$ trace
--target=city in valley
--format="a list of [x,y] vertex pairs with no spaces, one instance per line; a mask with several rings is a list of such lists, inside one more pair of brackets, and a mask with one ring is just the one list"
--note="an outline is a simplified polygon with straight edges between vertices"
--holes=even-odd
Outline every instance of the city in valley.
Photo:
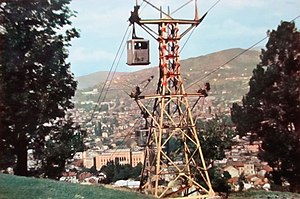
[[[100,172],[102,167],[112,161],[121,165],[130,165],[133,167],[143,163],[145,157],[144,150],[146,139],[143,135],[144,122],[140,114],[140,110],[131,97],[125,94],[123,97],[104,102],[98,105],[96,100],[91,100],[94,96],[98,96],[99,92],[96,88],[91,88],[78,91],[81,97],[79,102],[75,100],[76,108],[70,111],[69,113],[76,123],[84,128],[87,132],[87,136],[85,139],[85,151],[79,152],[70,160],[66,170],[60,180],[69,182],[91,184],[100,183],[107,177],[105,172]],[[259,149],[259,142],[250,143],[249,136],[245,136],[241,137],[237,135],[233,138],[233,146],[225,151],[226,156],[223,160],[215,160],[214,165],[221,169],[222,172],[227,171],[230,175],[229,181],[232,190],[239,190],[239,179],[241,175],[245,177],[244,189],[248,189],[252,188],[269,190],[270,186],[267,174],[273,169],[265,162],[260,161],[257,157]],[[230,105],[234,99],[225,100],[223,106],[217,103],[212,91],[210,96],[208,96],[204,103],[198,105],[195,111],[195,119],[200,120],[209,121],[217,114],[223,114],[230,118]],[[131,188],[138,188],[140,182],[130,179],[126,181],[119,181],[115,182],[115,186],[128,186]],[[87,170],[93,167],[98,171],[97,176]],[[224,90],[221,92],[223,95],[230,91]],[[249,80],[244,77],[243,82]],[[99,108],[94,109],[95,106]]]

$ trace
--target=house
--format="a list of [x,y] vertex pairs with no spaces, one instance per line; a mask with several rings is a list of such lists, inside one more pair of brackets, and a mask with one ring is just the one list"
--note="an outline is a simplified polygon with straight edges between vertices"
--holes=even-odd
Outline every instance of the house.
[[238,175],[242,175],[240,174],[244,173],[244,163],[240,161],[234,161],[229,165],[231,165],[237,169],[238,171]]
[[115,182],[113,186],[118,187],[128,187],[132,189],[136,189],[139,188],[140,184],[140,181],[124,180],[119,180]]
[[239,170],[234,167],[230,165],[228,167],[227,165],[224,169],[224,171],[227,171],[231,176],[231,178],[237,177],[241,174],[239,174]]
[[78,183],[77,174],[76,172],[65,172],[61,174],[63,175],[62,176],[59,180],[60,181],[75,183]]
[[255,170],[254,164],[248,163],[249,164],[244,164],[243,171],[246,176],[250,175],[254,175],[256,173]]
[[257,153],[259,152],[259,144],[245,144],[244,146],[247,151],[247,152],[256,154]]
[[254,164],[250,163],[245,163],[238,161],[235,162],[231,162],[231,164],[230,164],[224,168],[224,171],[228,171],[230,173],[231,177],[235,177],[241,175],[243,172],[245,176],[253,175],[256,174],[255,168]]

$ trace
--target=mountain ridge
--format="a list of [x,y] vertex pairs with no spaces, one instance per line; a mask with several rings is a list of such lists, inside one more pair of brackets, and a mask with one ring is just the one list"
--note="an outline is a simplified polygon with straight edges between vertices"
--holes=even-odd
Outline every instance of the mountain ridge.
[[[228,49],[202,56],[189,58],[181,61],[181,76],[185,88],[185,92],[190,93],[194,93],[204,86],[205,82],[209,82],[211,86],[210,96],[214,98],[213,103],[215,107],[229,107],[234,102],[239,102],[249,89],[248,83],[252,75],[253,70],[259,62],[259,52],[254,50],[246,50],[239,48],[232,49]],[[113,79],[106,82],[105,90],[103,90],[103,83],[105,82],[96,81],[94,86],[81,90],[77,90],[75,97],[76,104],[78,105],[82,102],[92,101],[97,102],[98,96],[101,95],[101,101],[109,101],[117,99],[129,103],[130,99],[129,94],[135,90],[136,85],[141,88],[143,95],[151,95],[156,93],[159,74],[158,67],[150,67],[139,71],[124,73],[116,73]],[[94,90],[94,95],[86,95],[86,91],[90,91]]]
[[[227,64],[224,64],[230,67],[232,61],[234,65],[239,64],[246,64],[253,63],[253,60],[256,59],[258,64],[258,60],[259,52],[256,50],[249,50],[247,51],[243,49],[239,48],[230,48],[232,49],[227,49],[207,54],[208,55],[202,55],[181,60],[181,66],[188,66],[186,67],[182,67],[182,75],[184,76],[188,75],[188,77],[192,70],[198,73],[204,70],[207,72],[211,71],[227,62],[237,55],[242,54]],[[75,78],[78,82],[78,89],[84,89],[95,86],[102,83],[107,79],[108,71],[99,71],[90,74],[76,77]],[[126,75],[133,76],[145,76],[145,78],[148,78],[144,75],[150,73],[155,73],[154,71],[155,69],[157,74],[158,72],[157,66],[151,66],[151,67],[132,72],[116,72],[114,75],[114,79],[117,79],[121,77]],[[192,77],[193,79],[196,73],[191,73]],[[253,68],[257,65],[255,64]],[[189,67],[189,69],[186,68]]]

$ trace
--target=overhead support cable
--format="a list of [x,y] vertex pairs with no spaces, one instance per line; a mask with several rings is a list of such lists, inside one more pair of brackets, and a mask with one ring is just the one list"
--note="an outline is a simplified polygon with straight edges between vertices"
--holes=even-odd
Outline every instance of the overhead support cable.
[[[221,65],[217,67],[210,72],[206,74],[206,75],[194,82],[185,88],[187,89],[191,88],[194,85],[211,75],[220,69],[227,64],[231,62],[240,56],[256,46],[260,43],[267,39],[270,36],[268,35],[256,42],[252,45],[243,51],[239,53]],[[292,22],[298,19],[299,17],[300,19],[300,15],[298,15],[298,16],[291,20],[289,21]]]
[[300,19],[300,15],[298,15],[298,16],[291,20],[290,22],[292,22],[298,19],[299,17]]
[[190,0],[178,8],[171,12],[171,15],[175,14],[177,12],[182,9],[182,8],[186,6],[193,1],[195,0]]
[[118,49],[112,64],[111,66],[108,74],[101,90],[97,100],[97,104],[95,105],[92,113],[90,118],[88,122],[90,122],[93,118],[96,110],[99,104],[103,93],[105,89],[106,85],[109,80],[111,73],[114,67],[116,61],[119,55],[119,53],[125,40],[126,36],[128,32],[129,28],[130,25],[129,24],[124,34],[121,42]]
[[156,36],[154,35],[159,36],[157,33],[147,26],[145,25],[141,25],[140,27],[145,30],[148,34],[156,40],[158,39],[155,37]]
[[217,0],[207,11],[208,12],[214,8],[221,0]]
[[181,38],[185,35],[193,28],[198,26],[204,19],[208,13],[207,12],[201,17],[202,18],[196,21],[199,21],[195,24],[193,24],[182,33],[181,32],[180,38]]
[[[113,79],[115,75],[117,69],[119,65],[120,61],[125,49],[127,44],[126,43],[125,41],[124,43],[121,54],[120,54],[117,64],[116,63],[115,68],[112,75],[111,80],[110,82],[109,80],[109,85],[107,86],[106,91],[102,100],[102,102],[104,102],[106,98],[106,96],[108,92],[111,85]],[[128,40],[130,36],[130,32],[127,37],[127,41]]]
[[[121,143],[124,143],[125,140],[131,136],[132,136],[132,130],[134,130],[134,129],[138,123],[143,119],[141,118],[140,118],[136,120],[133,125],[128,131],[124,137],[121,141]],[[111,159],[115,153],[116,153],[119,148],[120,150],[120,147],[115,147],[117,148],[113,151],[115,152],[112,152],[109,158],[110,161]]]
[[143,1],[140,6],[140,8],[143,4],[145,5],[142,7],[139,13],[139,15],[142,13],[145,8],[146,8],[147,4],[145,4],[143,3],[145,2]]
[[148,1],[147,0],[143,0],[144,2],[148,4],[155,9],[166,16],[171,19],[173,19],[171,16],[160,9],[158,8],[154,5]]
[[196,28],[196,26],[193,26],[193,28],[189,35],[182,46],[181,50],[180,48],[180,54],[184,48],[191,37]]
[[[203,198],[209,196],[214,196],[215,194],[213,190],[196,129],[190,106],[187,98],[190,96],[198,96],[203,95],[200,93],[186,94],[181,77],[179,59],[180,49],[179,45],[181,37],[184,36],[199,24],[204,18],[206,14],[200,19],[196,14],[194,19],[174,19],[170,17],[161,16],[159,19],[141,19],[138,14],[139,6],[135,6],[129,19],[130,23],[135,23],[139,25],[148,33],[153,37],[159,36],[157,39],[159,47],[159,74],[156,93],[148,95],[142,95],[139,87],[130,95],[137,103],[148,127],[148,135],[145,153],[145,161],[143,167],[143,171],[141,174],[141,181],[140,188],[149,191],[158,198],[168,197],[177,195],[188,196],[193,193],[192,190],[187,190],[186,186],[181,187],[179,192],[175,191],[168,187],[161,194],[159,179],[164,177],[165,173],[164,164],[175,166],[175,170],[168,170],[173,176],[172,181],[184,181],[189,178],[189,183],[197,188],[197,194]],[[178,150],[176,155],[170,153],[168,148],[169,142],[174,135],[181,143],[185,143],[181,145],[182,154]],[[200,172],[204,182],[206,183],[206,187],[201,186],[190,172],[195,168]],[[153,31],[146,25],[158,25],[158,29],[155,33],[151,34]],[[175,163],[178,155],[182,159],[181,168]],[[147,101],[152,104],[152,108],[145,106]],[[162,16],[163,14],[161,9],[156,8]],[[184,28],[182,35],[179,26]],[[191,141],[191,147],[187,144]],[[196,7],[194,12],[198,13]],[[195,5],[197,5],[197,0],[195,0]],[[143,0],[150,5],[148,1]]]
[[237,58],[251,49],[263,41],[267,38],[269,37],[267,36],[265,37],[249,47],[249,48],[246,49],[236,55],[221,65],[217,67],[198,80],[190,85],[186,87],[188,88],[187,89],[193,86],[193,85],[198,83],[198,82],[203,80],[204,79],[217,71],[227,64],[231,62]]
[[[192,29],[192,32],[191,30],[190,34],[187,39],[183,45],[183,46],[180,51],[181,52],[186,45],[193,33],[195,29],[195,27],[198,27],[196,26],[191,26],[190,28],[183,33],[181,34],[181,38],[182,37],[188,32]],[[199,21],[199,25],[202,22],[207,15],[209,11],[210,11],[222,0],[217,0],[206,12],[201,18]],[[189,2],[185,3],[187,4],[191,2],[190,0]],[[177,8],[176,12],[178,10]]]

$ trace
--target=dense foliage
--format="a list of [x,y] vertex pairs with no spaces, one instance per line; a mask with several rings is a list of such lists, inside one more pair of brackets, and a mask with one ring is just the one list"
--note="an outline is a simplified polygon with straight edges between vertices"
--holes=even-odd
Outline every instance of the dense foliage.
[[108,184],[112,182],[116,182],[118,180],[122,180],[133,179],[138,180],[141,173],[142,168],[142,164],[141,163],[134,167],[128,164],[124,165],[121,165],[112,161],[109,161],[105,167],[104,165],[101,169],[101,172],[105,173],[107,177],[107,178],[102,181],[101,183],[103,183]]
[[[222,173],[220,169],[213,163],[217,160],[221,160],[226,157],[225,150],[229,150],[232,146],[234,144],[232,140],[236,135],[235,131],[232,128],[232,123],[229,117],[224,115],[225,116],[217,116],[210,120],[204,121],[198,120],[196,124],[199,135],[202,151],[205,156],[206,165],[208,166],[208,170],[213,188],[217,192],[224,192],[228,194],[230,187],[227,181],[232,176],[227,172]],[[197,176],[199,183],[205,186],[205,183],[202,182],[202,178],[199,173]]]
[[233,144],[232,140],[236,135],[235,131],[232,128],[232,124],[229,117],[227,116],[217,116],[211,120],[205,121],[198,120],[196,126],[197,124],[197,129],[199,132],[199,138],[201,145],[202,150],[205,155],[206,164],[209,165],[214,166],[214,161],[217,160],[221,160],[225,158],[225,151],[226,149],[230,149]]
[[244,135],[250,133],[253,141],[257,139],[262,141],[259,158],[269,163],[273,168],[272,176],[275,184],[280,184],[286,180],[293,186],[290,187],[294,188],[300,185],[300,94],[300,35],[295,26],[294,22],[282,22],[277,29],[270,32],[269,38],[265,50],[263,49],[261,53],[261,61],[253,71],[253,75],[249,83],[250,87],[249,91],[244,98],[241,105],[233,104],[232,111],[232,121],[236,124],[239,134]]
[[27,150],[32,149],[35,157],[41,158],[41,168],[56,167],[61,165],[55,160],[50,160],[56,151],[48,150],[55,147],[49,143],[49,139],[56,144],[61,143],[67,143],[66,155],[60,152],[58,157],[63,158],[68,157],[76,151],[77,143],[70,140],[77,139],[81,135],[76,126],[68,121],[63,122],[67,109],[72,108],[73,104],[71,98],[74,94],[77,84],[72,73],[70,71],[70,63],[65,62],[68,56],[67,46],[70,46],[70,41],[74,38],[79,37],[77,30],[71,27],[71,23],[70,18],[75,14],[67,7],[71,0],[50,0],[46,1],[34,0],[29,1],[19,0],[4,0],[0,2],[0,39],[1,43],[0,54],[0,90],[1,94],[0,103],[0,121],[1,127],[0,140],[1,152],[6,152],[1,154],[1,159],[5,157],[10,160],[11,166],[15,167],[15,173],[19,175],[27,175]]

